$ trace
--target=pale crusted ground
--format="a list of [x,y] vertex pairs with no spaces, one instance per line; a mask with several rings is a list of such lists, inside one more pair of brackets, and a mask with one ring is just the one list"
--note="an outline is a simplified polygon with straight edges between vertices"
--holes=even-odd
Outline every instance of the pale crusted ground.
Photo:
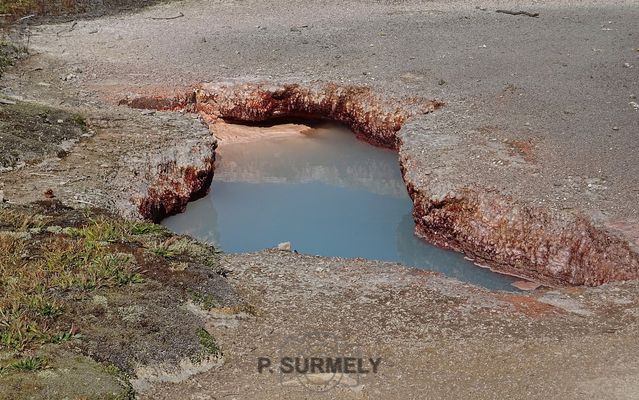
[[[284,1],[207,1],[189,0],[147,9],[138,14],[79,22],[72,32],[57,33],[70,27],[70,23],[35,29],[31,47],[67,64],[59,73],[66,75],[77,65],[84,71],[77,76],[81,87],[97,90],[102,96],[117,99],[142,87],[166,88],[229,78],[258,78],[274,80],[318,80],[370,85],[386,96],[420,96],[445,100],[447,108],[420,122],[420,128],[442,137],[441,141],[417,134],[406,152],[440,157],[422,157],[422,170],[437,169],[442,186],[492,188],[528,202],[557,210],[584,209],[587,213],[612,219],[637,219],[637,144],[634,136],[639,126],[639,111],[631,104],[639,94],[639,63],[636,40],[639,11],[636,1],[584,2],[551,1],[454,1],[410,2],[330,1],[299,3]],[[536,18],[495,13],[497,9],[533,10],[541,14]],[[168,20],[151,19],[176,16],[181,12],[185,17]],[[454,150],[444,144],[455,141]]]
[[[225,366],[177,385],[162,385],[142,395],[142,399],[296,398],[445,399],[495,399],[506,398],[529,399],[636,399],[638,394],[639,348],[636,333],[639,302],[636,283],[598,289],[538,292],[529,297],[489,292],[435,275],[387,263],[296,255],[275,250],[252,254],[227,256],[225,264],[232,270],[231,279],[256,306],[258,316],[237,321],[213,320],[215,334],[225,350]],[[277,358],[286,353],[288,337],[296,337],[313,349],[310,336],[319,332],[330,333],[323,344],[327,354],[335,356],[348,353],[382,358],[379,373],[345,380],[336,388],[322,394],[307,390],[292,376],[257,372],[257,357]],[[336,342],[340,352],[333,350]]]

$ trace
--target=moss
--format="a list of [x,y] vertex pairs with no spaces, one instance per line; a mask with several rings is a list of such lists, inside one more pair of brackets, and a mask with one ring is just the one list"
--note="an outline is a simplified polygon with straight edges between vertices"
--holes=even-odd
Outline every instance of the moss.
[[200,347],[201,349],[199,353],[191,357],[191,361],[198,363],[208,359],[221,357],[222,353],[215,339],[209,332],[202,328],[199,328],[196,332],[196,334],[199,339]]
[[192,301],[200,306],[206,310],[210,310],[219,306],[219,303],[216,297],[211,294],[192,291],[190,294]]
[[42,349],[38,355],[20,360],[15,360],[22,366],[0,375],[0,400],[45,399],[57,399],[126,400],[134,398],[134,393],[128,381],[128,377],[117,369],[96,362],[87,357],[65,350],[48,347]]

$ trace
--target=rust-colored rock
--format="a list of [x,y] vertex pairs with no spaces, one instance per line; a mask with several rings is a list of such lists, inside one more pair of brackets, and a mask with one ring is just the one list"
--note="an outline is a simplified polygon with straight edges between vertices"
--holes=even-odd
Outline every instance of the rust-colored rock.
[[138,207],[140,214],[145,218],[157,222],[161,221],[164,217],[176,214],[184,211],[189,201],[198,199],[206,195],[212,181],[214,169],[214,158],[209,158],[199,168],[194,166],[180,167],[173,162],[167,163],[158,167],[159,172],[149,187],[147,196],[140,200]]
[[289,117],[296,117],[325,119],[345,123],[360,138],[372,144],[396,149],[398,144],[397,133],[408,118],[418,113],[429,113],[442,106],[442,102],[419,99],[405,99],[398,101],[385,101],[373,93],[369,88],[353,86],[341,86],[334,84],[311,84],[304,86],[297,84],[274,85],[261,83],[231,83],[208,83],[195,86],[191,92],[168,97],[154,95],[129,98],[119,102],[137,108],[149,108],[161,110],[176,110],[181,109],[198,112],[203,115],[206,121],[213,122],[218,118],[232,121],[257,122]]
[[[465,253],[496,271],[551,285],[599,285],[606,282],[639,278],[639,251],[623,232],[593,221],[590,217],[578,213],[558,214],[543,208],[520,203],[496,192],[470,188],[460,188],[444,193],[434,192],[427,182],[413,183],[407,175],[402,162],[402,168],[409,193],[413,201],[417,234],[433,243]],[[214,123],[217,118],[241,121],[263,121],[287,117],[323,118],[345,123],[361,138],[372,144],[398,149],[402,146],[399,131],[410,118],[436,110],[443,103],[421,99],[383,100],[367,88],[326,84],[294,84],[234,83],[200,84],[187,93],[173,96],[141,96],[121,102],[134,107],[199,112],[207,123]],[[139,211],[145,217],[155,220],[182,211],[188,201],[205,193],[212,178],[213,163],[213,158],[190,167],[162,164],[153,175],[146,195],[139,203]],[[519,145],[514,148],[532,158],[532,145]]]
[[418,235],[436,244],[460,251],[486,263],[496,271],[553,285],[581,285],[596,286],[607,282],[636,279],[639,275],[639,255],[626,238],[618,235],[581,214],[556,215],[543,208],[520,204],[508,197],[492,192],[481,193],[468,189],[441,197],[433,196],[409,183],[408,188],[414,203],[414,215]]

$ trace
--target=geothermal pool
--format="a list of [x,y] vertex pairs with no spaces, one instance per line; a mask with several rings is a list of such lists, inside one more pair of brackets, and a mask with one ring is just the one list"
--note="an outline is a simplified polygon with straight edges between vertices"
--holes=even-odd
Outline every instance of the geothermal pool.
[[312,128],[289,124],[264,128],[227,125],[217,134],[221,139],[217,152],[215,176],[209,195],[188,205],[185,213],[164,219],[163,225],[175,232],[189,235],[210,242],[226,253],[249,252],[276,247],[279,243],[290,241],[293,249],[306,254],[327,256],[354,257],[399,262],[405,265],[440,272],[452,277],[492,289],[515,290],[511,285],[516,279],[477,266],[457,253],[433,246],[415,236],[411,202],[400,173],[397,154],[393,151],[374,147],[358,140],[348,129],[332,125],[319,125]]

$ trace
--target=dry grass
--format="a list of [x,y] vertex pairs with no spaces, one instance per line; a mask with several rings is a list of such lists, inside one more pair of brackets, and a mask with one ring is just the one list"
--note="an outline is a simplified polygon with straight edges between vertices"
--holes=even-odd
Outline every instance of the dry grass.
[[0,0],[0,13],[5,14],[10,14],[14,19],[25,15],[35,14],[41,15],[48,13],[57,12],[55,13],[74,11],[76,8],[78,2],[75,0],[61,0],[57,1],[45,0]]
[[22,16],[34,15],[38,17],[45,16],[56,16],[87,13],[112,13],[123,9],[127,10],[139,8],[167,0],[0,0],[0,13],[6,16],[5,21],[18,21]]
[[27,212],[26,210],[0,209],[0,227],[8,227],[14,230],[21,231],[25,231],[31,228],[42,228],[52,219],[43,215],[31,212]]

